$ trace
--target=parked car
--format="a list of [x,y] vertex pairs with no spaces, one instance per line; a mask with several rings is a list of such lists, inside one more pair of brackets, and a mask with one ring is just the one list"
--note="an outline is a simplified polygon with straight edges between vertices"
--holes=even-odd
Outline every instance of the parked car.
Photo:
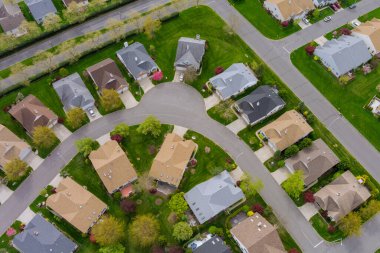
[[331,4],[330,7],[335,11],[339,10],[338,9],[335,5]]
[[339,9],[341,8],[340,4],[337,2],[333,4]]
[[351,5],[347,8],[351,9],[355,9],[356,7],[356,5],[354,4],[352,5]]
[[88,113],[89,113],[91,117],[95,117],[95,113],[93,109],[91,108],[88,109]]
[[310,21],[305,17],[303,19],[302,17],[302,21],[307,25],[310,24]]
[[353,27],[356,27],[360,25],[361,24],[357,21],[352,21],[351,23]]
[[332,20],[332,17],[330,16],[325,17],[323,20],[325,21],[323,22],[328,22]]

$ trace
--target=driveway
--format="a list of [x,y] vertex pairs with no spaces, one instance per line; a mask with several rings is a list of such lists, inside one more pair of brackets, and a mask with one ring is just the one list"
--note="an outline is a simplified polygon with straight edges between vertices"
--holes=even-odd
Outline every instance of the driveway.
[[71,135],[71,132],[62,124],[56,124],[52,129],[56,135],[58,139],[62,142],[63,141]]
[[12,195],[13,191],[9,189],[6,185],[0,183],[0,204],[4,203],[8,198]]
[[287,168],[280,168],[276,170],[277,171],[271,173],[276,182],[280,185],[290,176],[290,173]]
[[247,124],[246,123],[242,118],[238,117],[239,118],[226,126],[226,127],[232,131],[232,132],[236,134],[247,127]]
[[180,136],[183,137],[188,130],[187,128],[181,126],[175,125],[173,131],[171,132],[175,133]]
[[314,203],[307,203],[300,207],[298,207],[301,212],[308,221],[316,214],[318,213],[318,209],[316,207]]
[[122,101],[126,109],[128,109],[134,107],[138,104],[138,102],[133,95],[129,89],[128,91],[126,91],[121,94],[120,93],[120,98]]
[[173,82],[180,82],[180,74],[183,73],[184,73],[184,71],[176,70],[175,73],[173,80]]
[[90,112],[86,111],[88,117],[90,121],[91,122],[101,117],[102,117],[102,116],[96,107],[95,106],[91,109],[94,111],[94,115],[93,117],[88,113]]
[[110,140],[110,134],[108,133],[102,136],[97,139],[96,139],[100,145],[102,145],[106,143],[106,142]]
[[28,156],[25,158],[25,162],[34,170],[35,170],[40,166],[43,161],[43,159],[34,153],[32,152],[30,152]]
[[269,159],[273,156],[273,152],[271,148],[267,145],[264,145],[263,147],[256,151],[255,150],[255,154],[262,163],[263,163]]
[[138,81],[138,82],[142,89],[143,89],[144,93],[146,93],[154,87],[154,85],[151,80],[151,79],[147,77],[148,78],[143,78],[142,80]]
[[328,41],[326,37],[322,36],[314,40],[317,44],[322,46]]
[[28,206],[17,219],[18,220],[22,222],[23,224],[27,224],[36,216],[36,212],[35,214]]
[[206,111],[218,104],[220,101],[219,97],[214,93],[212,95],[204,99],[204,100]]

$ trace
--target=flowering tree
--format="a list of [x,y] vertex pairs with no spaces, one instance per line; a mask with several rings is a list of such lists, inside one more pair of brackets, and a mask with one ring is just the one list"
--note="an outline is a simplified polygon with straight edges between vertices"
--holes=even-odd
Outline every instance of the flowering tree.
[[111,140],[113,140],[119,143],[123,140],[123,137],[121,135],[117,134],[111,136]]
[[154,73],[152,77],[152,78],[154,81],[158,81],[162,80],[163,76],[163,72],[162,71],[158,71]]
[[304,198],[305,202],[312,203],[316,202],[315,201],[314,195],[312,191],[307,191],[305,192],[304,193]]
[[224,68],[220,66],[219,66],[215,68],[215,73],[216,75],[221,73],[224,72]]
[[285,27],[289,26],[289,21],[284,21],[280,24],[284,27]]
[[341,28],[339,32],[341,33],[339,34],[346,35],[351,35],[352,31],[350,29],[346,28]]
[[264,208],[259,204],[257,203],[253,205],[251,209],[255,212],[259,213],[259,214],[263,215],[264,211]]
[[309,55],[313,55],[314,51],[315,51],[315,47],[311,45],[307,45],[305,48],[306,53]]

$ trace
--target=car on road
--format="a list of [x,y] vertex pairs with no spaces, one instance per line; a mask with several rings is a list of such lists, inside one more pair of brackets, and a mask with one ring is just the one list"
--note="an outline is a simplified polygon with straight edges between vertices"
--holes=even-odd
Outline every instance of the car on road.
[[95,117],[95,113],[93,109],[91,108],[88,109],[88,113],[89,113],[91,117]]
[[330,16],[326,16],[323,20],[325,21],[323,22],[328,22],[332,20],[332,17]]
[[352,5],[351,5],[347,8],[351,9],[355,9],[356,7],[356,5],[354,4]]
[[307,18],[303,17],[305,18],[302,18],[302,20],[306,25],[310,24],[310,22]]

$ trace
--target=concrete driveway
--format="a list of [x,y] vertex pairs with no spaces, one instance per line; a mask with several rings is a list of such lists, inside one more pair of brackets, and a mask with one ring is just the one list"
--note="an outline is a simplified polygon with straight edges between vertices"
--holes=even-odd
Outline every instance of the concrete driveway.
[[281,168],[279,169],[278,169],[274,172],[271,173],[276,182],[280,185],[290,176],[290,173],[287,168]]
[[236,134],[248,126],[247,125],[246,123],[242,118],[238,117],[239,118],[226,126],[226,127],[232,131],[232,132]]
[[176,125],[175,125],[173,130],[172,132],[177,134],[178,135],[182,137],[184,136],[188,129],[184,127]]
[[35,214],[28,206],[24,211],[18,218],[17,220],[21,221],[22,223],[27,224],[36,216],[36,212]]
[[56,124],[52,129],[56,135],[58,139],[62,142],[63,141],[71,135],[71,132],[62,124]]
[[328,41],[326,37],[322,36],[320,37],[316,38],[318,39],[313,40],[318,44],[322,46]]
[[108,133],[96,139],[100,145],[102,145],[106,143],[106,142],[110,140],[110,134]]
[[307,203],[300,207],[298,207],[298,208],[304,216],[308,221],[316,214],[318,213],[318,209],[316,207],[314,203]]
[[206,111],[218,104],[220,101],[219,97],[218,97],[215,93],[210,96],[204,99],[206,110]]
[[35,170],[42,164],[43,160],[42,158],[35,154],[36,153],[31,152],[25,159],[24,161],[34,170]]
[[13,191],[9,189],[6,185],[2,184],[0,184],[0,204],[4,203],[8,198],[12,195]]
[[151,78],[146,77],[139,81],[138,82],[142,89],[143,89],[144,93],[148,92],[148,91],[154,87],[154,85],[150,79]]
[[58,187],[59,183],[63,180],[63,177],[59,174],[48,184],[54,187]]
[[92,108],[94,112],[94,116],[92,117],[88,112],[87,110],[86,112],[90,121],[91,122],[95,120],[101,118],[99,117],[103,117],[102,116],[96,107],[94,107]]
[[126,91],[121,94],[120,93],[120,98],[127,109],[134,107],[138,104],[138,102],[133,95],[129,89],[128,91]]
[[271,148],[269,146],[265,145],[263,147],[255,152],[255,154],[262,163],[263,163],[269,159],[273,156],[273,152]]
[[180,74],[185,72],[183,71],[176,70],[175,73],[173,80],[173,82],[181,82],[180,79]]

